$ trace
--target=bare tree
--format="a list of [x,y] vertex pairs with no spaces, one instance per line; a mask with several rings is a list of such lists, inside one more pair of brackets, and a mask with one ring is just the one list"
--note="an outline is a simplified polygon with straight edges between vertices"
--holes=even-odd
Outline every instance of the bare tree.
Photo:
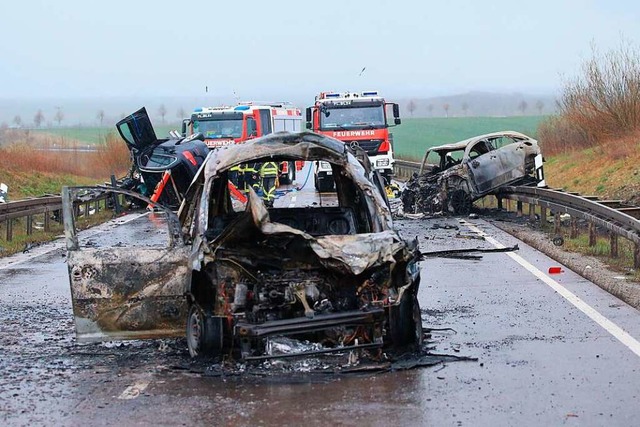
[[414,100],[412,98],[407,105],[407,107],[406,107],[412,117],[413,117],[413,113],[416,109],[416,104]]
[[443,108],[445,111],[446,116],[448,119],[449,115],[450,104],[446,103],[443,104]]
[[54,116],[54,122],[55,120],[58,124],[58,126],[60,126],[62,121],[64,118],[64,114],[60,108],[58,108],[55,115]]
[[526,110],[528,107],[527,101],[523,100],[518,104],[518,110],[522,113],[520,114],[524,115]]
[[429,113],[429,114],[431,117],[433,112],[434,106],[433,104],[429,104],[427,107],[427,109]]
[[96,117],[100,124],[100,128],[101,127],[103,126],[103,122],[104,120],[105,114],[104,110],[100,109],[96,114]]
[[178,108],[178,109],[176,114],[177,118],[181,120],[185,118],[185,111],[183,107]]
[[538,111],[539,115],[542,115],[542,111],[544,107],[544,102],[542,100],[538,100],[535,105]]
[[43,115],[42,110],[39,109],[35,115],[33,120],[36,127],[38,128],[41,126],[45,119],[44,114]]
[[165,117],[167,113],[167,110],[164,104],[161,104],[158,110],[158,114],[161,116],[163,125],[165,122]]
[[469,108],[469,106],[467,102],[463,102],[461,108],[465,116],[466,116]]
[[13,119],[13,122],[16,127],[21,127],[22,123],[22,119],[20,115],[16,115]]

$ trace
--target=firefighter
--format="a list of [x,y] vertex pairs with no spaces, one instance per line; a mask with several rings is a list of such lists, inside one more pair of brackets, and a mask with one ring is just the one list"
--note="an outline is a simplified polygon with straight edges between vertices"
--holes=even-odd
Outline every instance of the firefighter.
[[229,181],[233,183],[237,188],[241,188],[243,187],[239,187],[239,178],[242,173],[241,165],[235,165],[229,169]]
[[243,172],[244,180],[244,192],[248,193],[250,187],[253,187],[254,191],[256,191],[260,188],[259,175],[259,163],[252,162],[244,164],[242,168]]
[[279,169],[276,162],[269,161],[262,164],[260,168],[260,175],[262,183],[263,199],[267,207],[272,207],[274,203],[276,187],[276,183]]

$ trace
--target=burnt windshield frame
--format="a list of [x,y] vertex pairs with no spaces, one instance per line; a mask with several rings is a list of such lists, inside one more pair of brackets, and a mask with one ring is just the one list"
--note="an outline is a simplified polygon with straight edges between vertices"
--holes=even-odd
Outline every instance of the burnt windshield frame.
[[[387,127],[384,105],[382,102],[359,101],[349,101],[348,103],[336,102],[324,103],[320,116],[320,130],[327,131],[345,129],[383,129]],[[324,113],[328,111],[329,117]]]

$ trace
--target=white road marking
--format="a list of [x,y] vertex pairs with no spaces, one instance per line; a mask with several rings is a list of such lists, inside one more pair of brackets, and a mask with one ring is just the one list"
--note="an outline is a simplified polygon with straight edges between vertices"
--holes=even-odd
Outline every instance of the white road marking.
[[[527,270],[545,283],[578,309],[590,318],[638,356],[640,356],[640,342],[633,337],[616,324],[604,316],[576,295],[538,269],[520,256],[512,252],[505,253]],[[486,240],[497,248],[505,248],[505,246],[485,233],[475,226],[465,221],[465,223],[470,229],[479,235],[484,237]]]
[[290,200],[289,208],[294,208],[296,205],[295,201],[296,203],[297,196],[292,196]]
[[118,397],[118,399],[128,400],[137,398],[148,386],[149,384],[148,380],[147,382],[141,381],[127,387]]

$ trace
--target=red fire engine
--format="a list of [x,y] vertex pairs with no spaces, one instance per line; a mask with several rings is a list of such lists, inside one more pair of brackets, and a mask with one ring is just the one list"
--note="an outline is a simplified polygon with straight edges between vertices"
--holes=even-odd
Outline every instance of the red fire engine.
[[[249,139],[280,131],[301,132],[302,118],[300,110],[287,103],[269,103],[259,104],[251,102],[243,102],[236,106],[204,107],[195,109],[190,118],[183,125],[183,134],[189,134],[202,133],[206,144],[212,149],[233,144],[239,144]],[[295,178],[296,170],[301,170],[303,166],[302,162],[283,162],[280,166],[280,184],[291,184]]]
[[[373,169],[380,171],[387,184],[391,183],[394,162],[393,151],[393,137],[387,128],[401,124],[398,104],[388,102],[375,91],[366,91],[360,93],[340,92],[322,92],[316,97],[314,106],[307,108],[306,113],[306,127],[314,131],[340,140],[347,144],[359,145],[369,156]],[[326,191],[330,188],[324,183],[329,181],[332,188],[333,182],[330,176],[330,169],[325,171],[327,165],[318,164],[316,168],[316,188],[321,191]],[[387,107],[391,105],[394,119],[394,124],[388,124]]]

